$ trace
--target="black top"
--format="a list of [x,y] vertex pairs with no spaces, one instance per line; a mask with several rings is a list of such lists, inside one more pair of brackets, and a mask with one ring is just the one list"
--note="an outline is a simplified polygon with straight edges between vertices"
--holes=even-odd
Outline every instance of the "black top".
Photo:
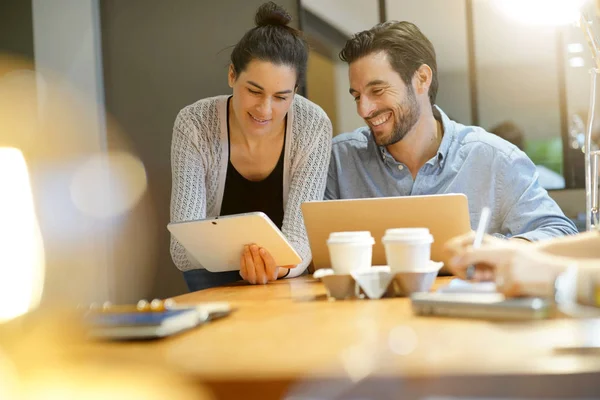
[[284,142],[278,162],[272,172],[264,179],[260,181],[251,181],[242,176],[235,168],[231,162],[229,122],[229,105],[230,97],[227,103],[227,130],[229,146],[228,165],[223,197],[221,208],[220,215],[228,215],[259,211],[264,212],[273,222],[278,228],[282,228],[284,212],[283,207],[283,178],[285,146],[285,137],[286,133],[284,130]]

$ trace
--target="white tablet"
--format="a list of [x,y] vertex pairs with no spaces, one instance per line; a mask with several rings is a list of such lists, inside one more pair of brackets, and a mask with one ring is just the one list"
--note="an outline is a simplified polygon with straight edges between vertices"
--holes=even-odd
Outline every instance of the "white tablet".
[[189,254],[205,268],[212,272],[219,272],[239,270],[240,266],[240,259],[244,245],[255,244],[268,250],[278,266],[299,264],[302,259],[275,224],[262,212],[248,213],[217,217],[200,220],[167,224],[168,231],[182,244]]

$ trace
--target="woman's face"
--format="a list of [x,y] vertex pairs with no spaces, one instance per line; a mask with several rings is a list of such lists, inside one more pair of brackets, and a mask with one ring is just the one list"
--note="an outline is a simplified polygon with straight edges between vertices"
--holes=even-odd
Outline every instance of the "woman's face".
[[232,65],[229,69],[229,85],[233,90],[233,97],[231,101],[236,120],[243,132],[247,134],[264,135],[279,129],[291,105],[296,89],[296,72],[294,68],[286,65],[278,65],[267,61],[253,60],[247,66],[245,70],[236,76]]

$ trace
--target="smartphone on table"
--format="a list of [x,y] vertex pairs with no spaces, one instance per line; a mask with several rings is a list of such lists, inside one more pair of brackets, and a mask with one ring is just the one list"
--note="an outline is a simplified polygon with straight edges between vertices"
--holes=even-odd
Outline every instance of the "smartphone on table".
[[537,320],[549,318],[552,314],[554,309],[552,300],[540,298],[507,298],[499,293],[435,293],[416,293],[411,296],[412,309],[414,314],[424,316],[435,316],[500,320]]

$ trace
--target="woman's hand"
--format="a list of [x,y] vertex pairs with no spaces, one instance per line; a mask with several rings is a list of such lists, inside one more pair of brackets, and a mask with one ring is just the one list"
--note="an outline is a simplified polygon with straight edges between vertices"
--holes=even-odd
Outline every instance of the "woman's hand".
[[240,261],[240,274],[243,279],[252,284],[265,284],[269,282],[277,280],[280,277],[286,275],[289,268],[295,267],[294,265],[284,266],[277,266],[271,254],[264,248],[260,247],[254,244],[244,246]]
[[452,239],[446,243],[445,250],[450,254],[450,262],[448,266],[451,272],[462,279],[466,278],[467,270],[471,265],[475,266],[475,273],[472,279],[479,281],[493,280],[494,278],[496,269],[511,264],[514,258],[522,251],[530,246],[528,242],[523,241],[499,239],[489,235],[485,235],[481,245],[478,249],[473,248],[473,243],[475,236],[475,232],[471,232]]
[[449,268],[452,273],[461,278],[465,278],[467,268],[473,264],[476,269],[474,280],[495,280],[498,285],[497,289],[508,296],[532,295],[534,296],[547,295],[551,293],[554,280],[558,274],[566,268],[567,264],[564,259],[546,254],[538,250],[528,242],[515,240],[505,240],[486,235],[481,246],[477,248],[472,247],[474,232],[450,240],[445,246],[451,257]]

